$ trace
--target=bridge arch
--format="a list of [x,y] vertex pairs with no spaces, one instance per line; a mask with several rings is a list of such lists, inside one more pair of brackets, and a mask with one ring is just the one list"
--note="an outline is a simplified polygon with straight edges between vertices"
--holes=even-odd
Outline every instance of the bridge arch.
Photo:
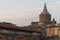
[[39,38],[37,37],[32,37],[31,40],[39,40]]
[[18,36],[14,39],[17,40],[26,40],[26,38],[25,37],[20,35],[21,36]]
[[0,35],[0,40],[6,40],[3,35]]

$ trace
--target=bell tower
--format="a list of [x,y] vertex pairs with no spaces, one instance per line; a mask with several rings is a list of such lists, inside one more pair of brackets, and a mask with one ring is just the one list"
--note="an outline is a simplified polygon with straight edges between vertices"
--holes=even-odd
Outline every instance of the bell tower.
[[46,3],[44,3],[44,7],[43,10],[39,16],[39,22],[41,23],[45,23],[49,24],[51,21],[51,16],[49,12],[48,13]]

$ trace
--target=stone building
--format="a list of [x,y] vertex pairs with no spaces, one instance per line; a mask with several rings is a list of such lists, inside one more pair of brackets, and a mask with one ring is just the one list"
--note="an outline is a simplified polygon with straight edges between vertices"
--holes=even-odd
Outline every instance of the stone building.
[[20,27],[15,25],[15,24],[4,22],[0,22],[0,40],[40,40],[41,36],[39,35],[41,35],[39,31],[31,29],[32,28],[26,27]]
[[42,37],[46,37],[59,36],[60,38],[60,24],[57,24],[54,18],[53,19],[51,22],[51,14],[48,12],[47,8],[46,3],[44,3],[44,7],[42,12],[41,13],[40,15],[39,13],[39,21],[37,22],[31,22],[31,25],[22,27],[16,26],[15,24],[4,22],[0,22],[0,40],[41,40]]
[[[45,37],[57,36],[60,35],[59,33],[60,33],[59,31],[60,31],[59,29],[60,29],[60,25],[58,25],[54,17],[53,20],[51,21],[51,14],[48,11],[47,9],[46,3],[44,3],[44,8],[43,8],[43,11],[39,14],[39,21],[38,22],[32,22],[31,25],[36,27],[40,27],[40,29],[41,29],[40,31],[42,33],[41,30],[43,30],[45,33],[42,34],[45,35]],[[45,30],[42,29],[42,28],[45,28]],[[42,25],[44,25],[43,27]],[[59,31],[58,30],[59,30]]]

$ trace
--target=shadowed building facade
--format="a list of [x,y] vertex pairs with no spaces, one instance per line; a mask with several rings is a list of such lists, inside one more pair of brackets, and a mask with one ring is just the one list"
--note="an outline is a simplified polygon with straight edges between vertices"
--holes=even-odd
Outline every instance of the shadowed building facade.
[[40,32],[39,32],[35,30],[25,28],[16,26],[16,25],[10,23],[2,22],[0,24],[0,40],[40,40]]

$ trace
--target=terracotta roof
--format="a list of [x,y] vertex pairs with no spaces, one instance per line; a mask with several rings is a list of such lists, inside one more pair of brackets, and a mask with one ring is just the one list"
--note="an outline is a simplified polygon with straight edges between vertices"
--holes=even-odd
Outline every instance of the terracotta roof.
[[9,23],[7,23],[3,22],[5,23],[0,23],[0,27],[6,28],[10,28],[20,30],[24,30],[31,31],[38,32],[38,31],[28,26],[27,27],[23,27],[17,26],[13,24]]
[[60,27],[60,25],[58,24],[49,24],[45,26],[48,27],[52,27],[50,28],[56,27]]

